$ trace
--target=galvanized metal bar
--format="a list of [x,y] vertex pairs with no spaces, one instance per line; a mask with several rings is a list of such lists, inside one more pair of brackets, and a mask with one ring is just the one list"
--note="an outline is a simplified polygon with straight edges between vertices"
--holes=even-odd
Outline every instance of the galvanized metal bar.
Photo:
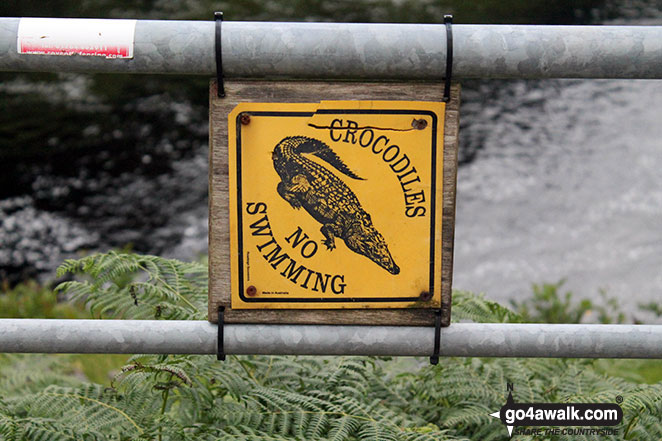
[[[662,326],[646,325],[599,325],[489,324],[459,323],[441,330],[441,356],[515,357],[635,358],[662,358]],[[135,353],[174,354],[214,354],[217,347],[217,326],[204,321],[60,320],[26,319],[1,319],[0,324],[0,352],[67,353]],[[225,325],[224,343],[226,354],[359,355],[426,356],[432,354],[435,329],[423,327],[349,326],[279,325],[242,325]]]
[[[446,55],[446,36],[443,25],[250,22],[225,21],[223,25],[222,51],[225,76],[230,78],[351,79],[382,79],[439,80],[444,76]],[[454,25],[454,77],[463,78],[662,78],[662,26],[562,26]],[[138,20],[135,33],[135,55],[133,59],[105,59],[97,57],[32,55],[18,55],[16,45],[19,18],[0,18],[0,71],[111,72],[215,75],[214,21],[160,21]]]

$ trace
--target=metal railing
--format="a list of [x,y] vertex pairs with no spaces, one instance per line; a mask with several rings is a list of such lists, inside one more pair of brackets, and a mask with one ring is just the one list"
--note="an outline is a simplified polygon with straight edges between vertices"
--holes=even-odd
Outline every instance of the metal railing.
[[[222,37],[224,76],[231,78],[245,78],[413,80],[439,80],[445,73],[446,34],[443,25],[224,22]],[[454,25],[454,77],[465,78],[662,78],[662,27],[638,26],[512,26]],[[662,326],[639,325],[457,324],[441,330],[441,356],[521,357],[662,358]],[[5,319],[0,320],[0,352],[118,353],[180,353],[215,354],[217,346],[217,325],[196,321],[71,320]],[[103,59],[98,57],[26,55],[17,54],[18,18],[0,18],[0,71],[101,72],[214,75],[214,22],[174,21],[137,21],[133,59]],[[226,354],[373,355],[429,355],[433,352],[434,329],[419,327],[277,325],[225,325],[224,344]]]
[[[648,325],[595,325],[500,324],[456,323],[441,329],[441,356],[623,358],[662,358],[662,326]],[[0,352],[75,353],[146,353],[215,354],[217,349],[217,326],[205,321],[122,320],[78,320],[4,319],[0,322]],[[428,356],[433,352],[434,329],[427,327],[385,326],[273,325],[229,324],[224,327],[224,349],[226,354],[314,355],[377,355]]]
[[[279,78],[440,80],[445,73],[446,35],[444,25],[245,22],[225,21],[222,26],[222,50],[224,75],[229,78]],[[571,26],[453,25],[453,77],[459,78],[662,78],[662,26]],[[211,75],[215,74],[214,21],[166,21],[138,20],[135,29],[134,59],[105,59],[97,57],[32,55],[18,55],[16,41],[20,18],[0,18],[0,71],[107,72]]]

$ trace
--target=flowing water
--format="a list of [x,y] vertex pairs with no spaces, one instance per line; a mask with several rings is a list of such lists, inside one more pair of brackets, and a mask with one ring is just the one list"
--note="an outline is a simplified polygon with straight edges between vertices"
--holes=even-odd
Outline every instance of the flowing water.
[[[638,302],[656,300],[662,291],[662,81],[543,80],[539,81],[475,81],[464,83],[460,136],[461,162],[458,179],[454,288],[486,292],[489,297],[501,301],[529,297],[532,283],[566,281],[565,287],[582,296],[596,298],[601,289],[619,298],[629,311],[634,311]],[[187,94],[188,78],[167,87],[157,79],[125,80],[127,76],[104,77],[64,74],[53,76],[6,76],[0,85],[0,165],[0,278],[14,282],[28,277],[53,278],[53,270],[62,259],[97,250],[130,246],[133,250],[187,259],[197,258],[207,251],[207,128],[203,81],[197,80],[194,96]],[[640,12],[620,20],[632,24],[661,24],[660,18],[642,20]]]
[[[634,317],[641,317],[640,304],[658,301],[662,291],[662,80],[542,80],[538,81],[480,82],[465,92],[463,99],[463,129],[459,137],[467,151],[476,153],[458,171],[454,288],[484,293],[497,301],[522,300],[531,294],[533,283],[564,281],[563,288],[581,297],[602,300],[602,293],[617,300]],[[643,1],[620,11],[619,18],[605,24],[662,25],[659,3]]]
[[657,299],[662,292],[662,123],[662,81],[560,81],[502,83],[488,101],[480,101],[492,84],[484,84],[464,96],[469,120],[461,135],[464,141],[480,143],[481,148],[474,159],[460,168],[458,178],[454,287],[484,292],[496,300],[522,299],[531,294],[531,282],[555,282],[566,278],[565,287],[585,297],[597,297],[600,289],[621,300],[630,311],[640,302]]

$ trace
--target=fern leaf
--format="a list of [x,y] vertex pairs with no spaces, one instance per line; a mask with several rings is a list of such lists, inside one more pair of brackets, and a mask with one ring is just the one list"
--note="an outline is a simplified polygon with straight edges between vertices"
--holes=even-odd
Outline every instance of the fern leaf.
[[350,439],[351,436],[355,434],[360,426],[359,422],[354,418],[350,416],[343,416],[343,417],[333,420],[330,425],[330,430],[328,438],[331,441],[344,441]]
[[501,323],[505,322],[512,323],[516,323],[521,322],[522,318],[517,314],[509,309],[495,302],[485,299],[484,295],[477,295],[464,291],[453,291],[453,321],[466,320],[471,320],[475,322],[486,323]]
[[75,261],[67,260],[57,269],[60,275],[71,274],[89,278],[89,280],[64,282],[57,287],[57,291],[67,293],[73,300],[86,303],[95,315],[140,319],[150,318],[181,319],[206,319],[207,285],[207,271],[203,265],[182,262],[153,256],[110,252],[105,254],[95,254]]

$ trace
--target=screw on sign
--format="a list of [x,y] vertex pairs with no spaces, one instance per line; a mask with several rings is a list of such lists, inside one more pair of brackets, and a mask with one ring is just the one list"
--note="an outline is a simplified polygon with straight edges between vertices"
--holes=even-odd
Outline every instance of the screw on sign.
[[433,296],[431,295],[433,294],[428,291],[425,291],[421,293],[419,297],[420,301],[426,302],[431,300]]
[[426,128],[427,126],[427,121],[424,119],[414,119],[412,122],[412,127],[417,130],[422,130]]

